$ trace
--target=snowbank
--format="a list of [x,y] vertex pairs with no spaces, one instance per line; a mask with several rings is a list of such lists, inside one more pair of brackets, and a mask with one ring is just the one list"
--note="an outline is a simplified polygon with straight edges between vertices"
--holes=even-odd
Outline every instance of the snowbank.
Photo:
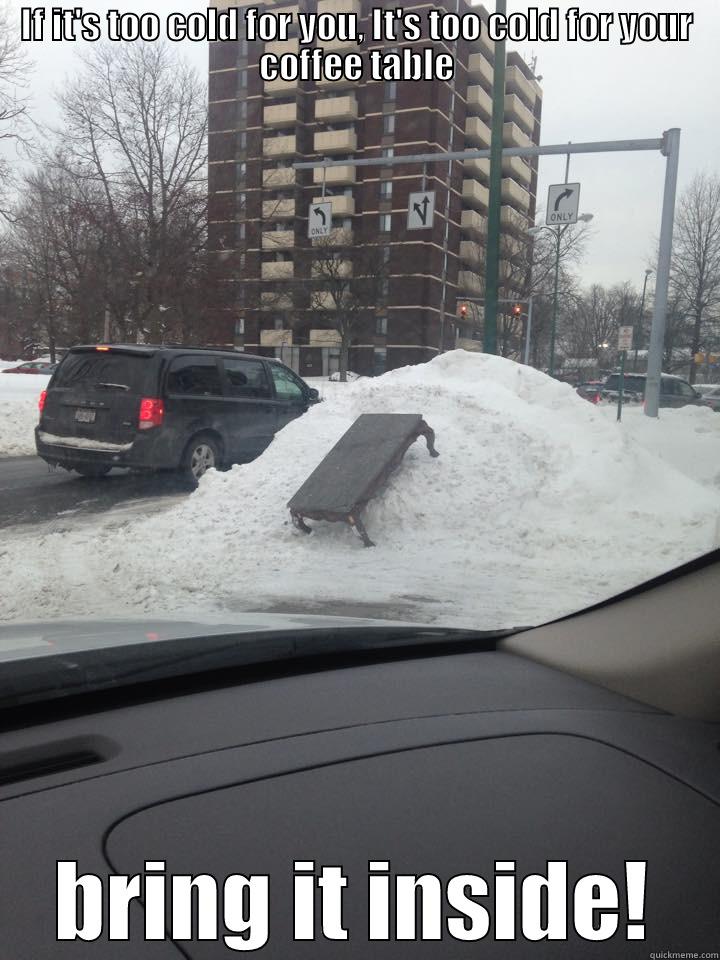
[[[498,358],[456,351],[427,364],[340,386],[304,417],[286,426],[259,461],[205,477],[196,493],[163,512],[118,526],[81,526],[43,535],[18,534],[0,549],[0,616],[7,619],[63,614],[284,609],[320,613],[346,612],[486,628],[538,623],[591,604],[715,547],[720,491],[704,467],[696,480],[681,471],[684,455],[659,457],[665,420],[651,424],[646,445],[644,423],[628,417],[620,428],[605,411],[580,399],[570,387],[531,369]],[[422,440],[411,448],[383,494],[370,504],[364,518],[377,547],[365,550],[349,529],[339,524],[315,523],[309,537],[291,527],[285,503],[358,415],[365,412],[418,412],[435,428],[440,458],[430,459]],[[668,437],[685,442],[684,422],[697,445],[711,444],[717,464],[720,451],[720,423],[694,413],[673,416]]]
[[[34,431],[38,418],[37,400],[42,390],[46,388],[50,378],[42,375],[18,374],[4,374],[0,372],[0,457],[28,455],[35,453]],[[0,368],[15,365],[2,361]]]

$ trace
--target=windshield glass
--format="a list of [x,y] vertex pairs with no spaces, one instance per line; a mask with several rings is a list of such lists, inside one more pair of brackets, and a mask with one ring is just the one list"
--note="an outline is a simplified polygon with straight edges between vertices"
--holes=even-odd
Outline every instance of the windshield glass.
[[288,36],[249,37],[241,3],[237,34],[226,40],[169,39],[163,14],[156,41],[109,39],[103,0],[99,40],[22,40],[22,19],[9,7],[4,37],[22,71],[4,71],[0,39],[0,476],[0,625],[78,618],[129,620],[309,616],[489,631],[535,626],[572,614],[710,553],[720,544],[720,319],[720,181],[716,117],[718,4],[693,2],[689,34],[622,41],[622,2],[609,2],[608,38],[571,38],[563,7],[553,40],[540,27],[519,38],[516,27],[533,8],[510,1],[513,28],[506,42],[489,37],[494,4],[439,3],[461,33],[433,39],[427,4],[390,38],[367,0],[340,5],[358,28],[357,37],[301,41],[298,5],[288,7]]

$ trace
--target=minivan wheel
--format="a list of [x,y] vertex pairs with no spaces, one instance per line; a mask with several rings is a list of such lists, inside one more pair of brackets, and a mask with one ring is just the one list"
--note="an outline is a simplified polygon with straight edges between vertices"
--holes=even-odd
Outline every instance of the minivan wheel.
[[111,468],[110,466],[91,464],[76,464],[71,468],[83,477],[92,478],[100,478],[105,476],[110,472]]
[[192,439],[186,448],[181,466],[181,472],[190,483],[196,486],[200,479],[208,470],[219,467],[220,463],[218,444],[214,439],[206,435],[201,435]]

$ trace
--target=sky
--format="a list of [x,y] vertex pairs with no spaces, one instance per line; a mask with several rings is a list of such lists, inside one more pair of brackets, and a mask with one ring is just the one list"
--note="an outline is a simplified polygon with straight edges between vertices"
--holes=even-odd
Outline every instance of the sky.
[[[658,138],[670,127],[682,128],[679,194],[698,171],[720,171],[720,56],[716,45],[720,36],[720,2],[716,0],[664,0],[650,4],[643,0],[579,0],[568,4],[537,0],[531,4],[508,0],[508,13],[525,12],[531,5],[543,12],[558,5],[562,13],[577,5],[584,12],[622,12],[694,12],[695,20],[688,43],[638,43],[622,47],[615,32],[609,42],[555,42],[510,44],[528,60],[535,56],[544,92],[542,130],[542,144],[609,140]],[[571,160],[570,181],[581,182],[581,212],[593,213],[592,234],[580,272],[583,284],[629,282],[641,288],[645,270],[652,262],[659,230],[665,163],[660,153],[576,155]],[[80,43],[43,41],[26,45],[37,66],[29,78],[34,120],[51,124],[59,120],[51,95],[76,68]],[[203,0],[143,0],[97,0],[85,3],[83,8],[104,14],[109,8],[160,13],[207,8]],[[565,157],[547,157],[540,160],[539,205],[544,208],[548,185],[565,180]],[[207,69],[207,48],[205,43],[184,42],[177,45],[203,74]],[[493,10],[493,0],[486,0],[486,8]],[[392,7],[401,6],[401,0],[392,0]]]

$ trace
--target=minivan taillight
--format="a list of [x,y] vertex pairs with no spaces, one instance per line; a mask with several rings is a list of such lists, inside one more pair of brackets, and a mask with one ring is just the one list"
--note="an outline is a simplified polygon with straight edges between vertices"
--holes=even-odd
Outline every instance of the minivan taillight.
[[44,409],[45,404],[47,395],[47,390],[43,390],[40,394],[38,400],[38,409],[41,414]]
[[148,429],[162,425],[164,415],[164,404],[162,399],[154,398],[142,398],[140,404],[138,426],[140,430]]

